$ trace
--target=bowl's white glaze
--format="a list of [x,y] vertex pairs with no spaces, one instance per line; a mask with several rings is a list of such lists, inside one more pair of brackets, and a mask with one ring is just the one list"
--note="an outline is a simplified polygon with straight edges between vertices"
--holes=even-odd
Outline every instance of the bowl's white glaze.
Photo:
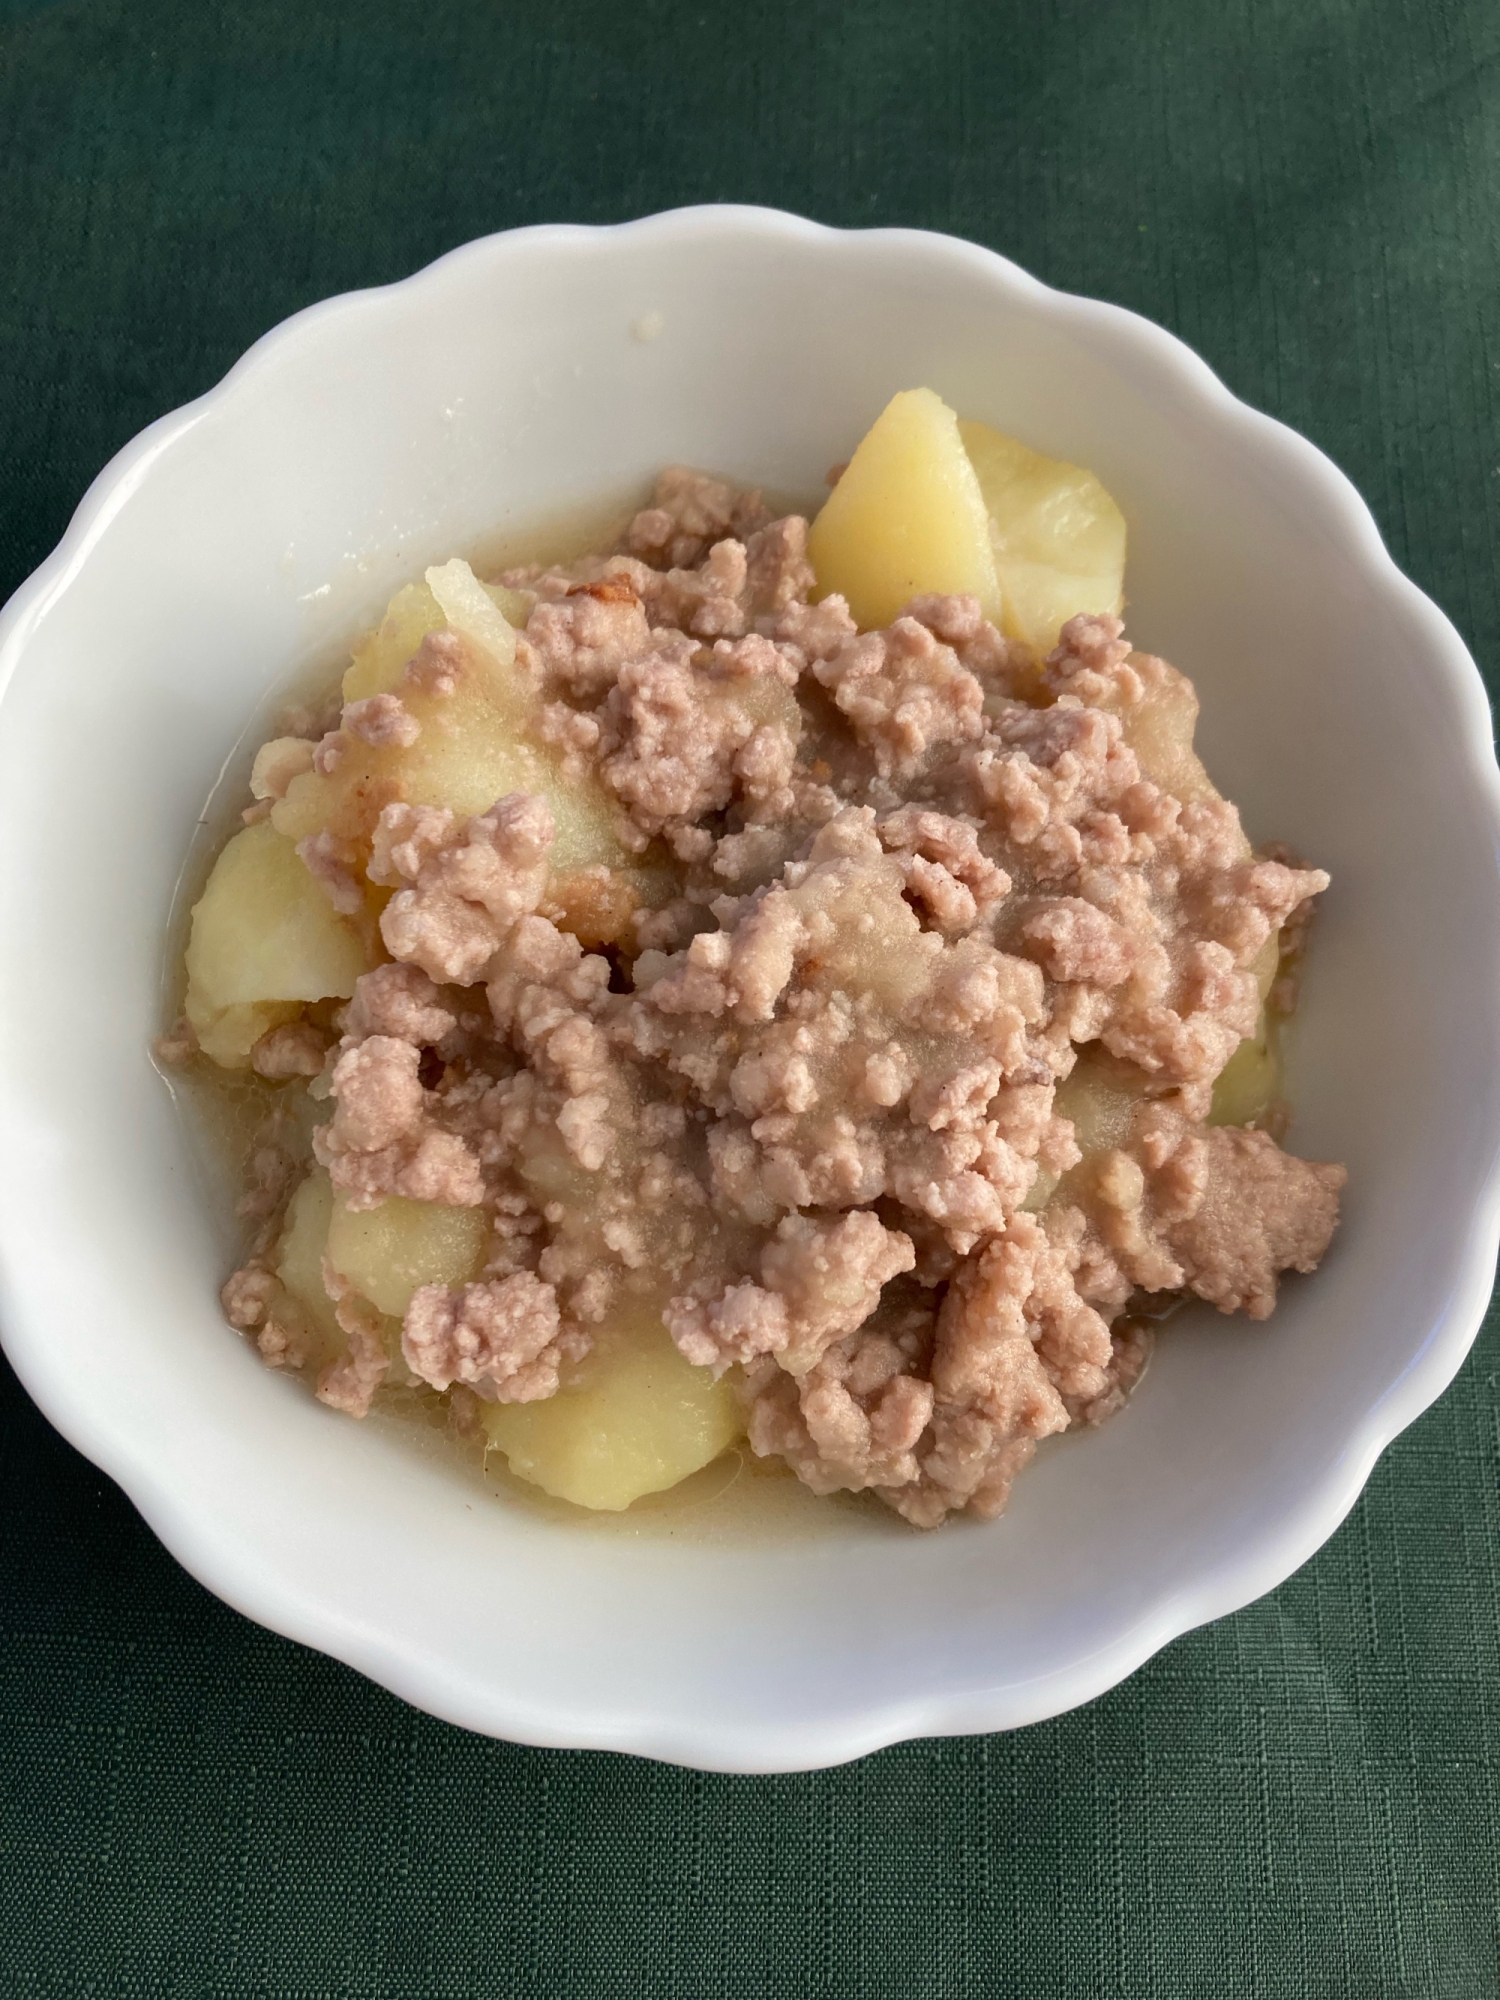
[[[99,476],[62,543],[0,620],[0,1130],[0,1316],[13,1365],[57,1427],[120,1482],[176,1556],[224,1599],[463,1726],[542,1744],[614,1747],[716,1769],[777,1770],[832,1763],[908,1736],[1018,1726],[1103,1692],[1170,1639],[1278,1584],[1336,1528],[1384,1445],[1448,1383],[1478,1328],[1495,1262],[1500,1121],[1500,792],[1480,678],[1451,625],[1392,565],[1356,492],[1310,444],[1238,403],[1178,341],[1122,310],[1054,293],[987,251],[919,232],[836,233],[769,211],[702,207],[612,229],[536,228],[473,243],[399,285],[318,305],[267,335],[210,395],[148,429]],[[262,1366],[219,1320],[220,1243],[166,1092],[149,1063],[170,894],[206,791],[250,712],[296,664],[330,648],[425,563],[681,458],[785,489],[815,490],[893,390],[917,383],[1045,449],[1095,467],[1129,515],[1131,632],[1194,676],[1203,696],[1202,748],[1256,838],[1283,837],[1333,871],[1295,1048],[1296,1149],[1350,1163],[1347,1219],[1322,1273],[1290,1284],[1269,1326],[1198,1316],[1173,1330],[1132,1408],[1102,1433],[1042,1452],[1002,1522],[923,1537],[847,1506],[796,1532],[695,1536],[689,1518],[602,1534],[489,1495],[379,1427],[350,1425]]]

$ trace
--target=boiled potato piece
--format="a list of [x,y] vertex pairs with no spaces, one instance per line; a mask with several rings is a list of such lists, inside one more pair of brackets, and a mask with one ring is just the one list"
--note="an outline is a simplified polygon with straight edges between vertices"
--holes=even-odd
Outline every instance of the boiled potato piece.
[[1044,654],[1056,645],[1062,625],[1077,614],[1121,611],[1127,528],[1119,508],[1096,477],[1083,468],[1043,456],[981,422],[965,421],[957,427],[976,475],[990,519],[1004,630]]
[[1281,933],[1279,929],[1270,934],[1249,968],[1255,974],[1260,1001],[1264,1007],[1279,970],[1280,958]]
[[1264,1006],[1279,969],[1280,931],[1271,933],[1252,965],[1263,1006],[1255,1035],[1243,1040],[1215,1082],[1208,1124],[1242,1126],[1263,1120],[1281,1096],[1281,1064],[1275,1028]]
[[378,627],[363,636],[353,648],[351,664],[343,676],[342,691],[346,703],[394,689],[428,633],[445,627],[445,615],[426,582],[406,586],[392,598]]
[[1000,597],[986,506],[975,471],[961,441],[958,419],[933,391],[922,388],[896,394],[865,436],[814,522],[807,542],[820,596],[841,592],[860,628],[887,626],[913,596],[926,593],[973,593],[989,618],[999,617]]
[[1106,1061],[1082,1056],[1068,1078],[1057,1087],[1054,1103],[1055,1114],[1072,1120],[1076,1142],[1085,1160],[1120,1146],[1127,1139],[1140,1091],[1127,1076]]
[[[1101,1054],[1082,1054],[1068,1078],[1056,1087],[1054,1113],[1073,1122],[1075,1140],[1084,1158],[1070,1173],[1080,1173],[1094,1158],[1126,1143],[1141,1090],[1130,1070]],[[1069,1179],[1038,1166],[1032,1187],[1022,1208],[1034,1213],[1044,1209],[1061,1182]]]
[[474,642],[502,668],[513,664],[516,652],[516,632],[491,595],[464,562],[455,558],[444,565],[431,567],[425,572],[426,585],[440,607],[450,628]]
[[1160,684],[1149,685],[1142,700],[1120,713],[1126,741],[1136,753],[1143,775],[1187,804],[1220,797],[1193,745],[1200,703],[1190,680],[1168,667]]
[[[332,772],[308,771],[295,778],[272,811],[272,824],[294,842],[326,830],[358,852],[366,847],[383,806],[399,801],[446,808],[462,817],[485,812],[509,791],[529,791],[547,796],[557,828],[551,863],[560,872],[593,865],[622,866],[629,860],[614,833],[611,807],[601,788],[591,780],[564,780],[555,757],[525,736],[536,712],[535,690],[515,664],[515,635],[495,599],[516,596],[481,586],[463,563],[454,562],[428,572],[428,581],[397,594],[380,628],[360,645],[344,685],[346,700],[400,686],[402,701],[421,726],[420,737],[410,746],[349,743]],[[452,693],[442,697],[403,681],[404,670],[426,633],[456,621],[454,627],[475,641]]]
[[573,1383],[538,1403],[484,1405],[482,1419],[489,1443],[504,1453],[513,1472],[557,1497],[596,1511],[619,1511],[644,1494],[666,1490],[714,1460],[742,1431],[733,1388],[683,1359],[655,1314],[629,1319],[600,1334]]
[[326,1232],[329,1263],[383,1314],[402,1319],[416,1289],[429,1282],[459,1287],[473,1277],[484,1256],[489,1224],[484,1211],[390,1196],[373,1210],[355,1211],[335,1202]]
[[334,1205],[334,1194],[328,1173],[315,1167],[298,1186],[287,1209],[275,1262],[276,1275],[298,1306],[302,1308],[312,1329],[325,1336],[332,1350],[340,1349],[344,1340],[323,1282],[322,1267]]
[[234,1005],[197,1019],[190,988],[186,1011],[194,1027],[200,1050],[219,1066],[231,1069],[248,1068],[255,1044],[272,1029],[297,1019],[303,1011],[298,1003],[269,1003]]
[[[343,677],[342,692],[346,703],[395,689],[428,632],[442,629],[449,620],[429,581],[406,586],[391,600],[379,626],[367,634],[354,646],[351,665]],[[528,593],[475,583],[511,627],[524,626],[532,600]],[[504,659],[514,658],[514,631]]]
[[1259,1034],[1243,1040],[1215,1082],[1207,1123],[1216,1126],[1246,1126],[1263,1119],[1280,1096],[1280,1063],[1263,1018]]
[[185,1010],[205,1052],[224,1067],[246,1067],[254,1042],[270,1027],[295,1016],[299,1003],[349,995],[369,962],[355,930],[339,915],[296,854],[294,843],[266,821],[236,833],[223,850],[193,911],[185,961],[188,977]]

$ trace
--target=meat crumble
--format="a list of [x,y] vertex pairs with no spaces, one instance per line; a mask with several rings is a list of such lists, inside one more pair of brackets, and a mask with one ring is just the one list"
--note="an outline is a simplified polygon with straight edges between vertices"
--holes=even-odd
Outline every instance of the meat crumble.
[[[1192,753],[1193,689],[1165,662],[1134,650],[1114,612],[1074,614],[1045,655],[995,625],[972,593],[915,594],[887,625],[861,630],[842,595],[819,594],[804,521],[718,479],[671,467],[612,552],[508,572],[494,586],[518,628],[512,672],[526,699],[518,730],[551,772],[597,799],[620,865],[561,861],[558,795],[522,783],[471,811],[364,787],[362,815],[300,838],[300,864],[364,951],[366,968],[320,1002],[288,1001],[252,1046],[253,1070],[322,1107],[310,1151],[345,1231],[431,1203],[474,1250],[460,1276],[417,1283],[404,1302],[364,1295],[329,1246],[321,1265],[327,1310],[296,1297],[297,1168],[258,1209],[255,1251],[223,1288],[224,1311],[273,1365],[308,1368],[325,1403],[358,1417],[397,1382],[453,1396],[456,1417],[556,1396],[621,1318],[651,1312],[684,1361],[730,1386],[751,1452],[783,1460],[815,1493],[870,1492],[921,1528],[959,1511],[995,1516],[1040,1439],[1118,1411],[1147,1363],[1150,1307],[1187,1295],[1259,1320],[1272,1312],[1283,1273],[1313,1271],[1334,1233],[1345,1170],[1284,1151],[1271,1103],[1249,1124],[1215,1122],[1215,1087],[1233,1056],[1291,1004],[1290,971],[1326,874],[1279,849],[1257,852]],[[319,742],[291,733],[257,756],[247,821],[269,836],[278,805],[366,757],[430,754],[455,729],[476,642],[460,630],[421,634],[396,685],[351,699]]]

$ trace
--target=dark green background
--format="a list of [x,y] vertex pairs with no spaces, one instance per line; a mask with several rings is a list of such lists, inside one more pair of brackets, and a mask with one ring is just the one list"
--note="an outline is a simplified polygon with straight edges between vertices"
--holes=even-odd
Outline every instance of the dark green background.
[[[226,1611],[175,1568],[113,1487],[51,1434],[7,1374],[0,1406],[0,1996],[379,1996],[680,1996],[682,2000],[1154,2000],[1417,1996],[1493,2000],[1500,1990],[1500,1332],[1492,1321],[1455,1388],[1388,1456],[1334,1543],[1273,1597],[1173,1648],[1093,1708],[1017,1735],[902,1747],[828,1775],[748,1781],[472,1740]],[[1124,302],[1181,333],[1241,395],[1308,433],[1354,476],[1399,560],[1457,621],[1489,676],[1500,670],[1500,305],[1500,6],[1491,0],[811,0],[754,5],[255,0],[228,9],[187,0],[0,0],[0,597],[46,555],[94,471],[143,424],[211,384],[257,334],[314,298],[398,277],[479,232],[539,220],[609,221],[692,200],[759,200],[844,225],[924,224],[995,245],[1052,283]]]

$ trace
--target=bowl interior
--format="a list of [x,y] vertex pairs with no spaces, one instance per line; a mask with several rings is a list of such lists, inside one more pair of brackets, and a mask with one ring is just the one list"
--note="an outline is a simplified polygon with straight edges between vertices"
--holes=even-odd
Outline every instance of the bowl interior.
[[[318,308],[262,344],[214,396],[148,435],[11,626],[0,738],[0,826],[25,864],[6,871],[1,988],[5,1329],[20,1371],[53,1418],[123,1483],[176,1552],[221,1594],[461,1723],[534,1740],[607,1744],[739,1768],[825,1762],[907,1733],[1023,1722],[1100,1690],[1177,1630],[1267,1588],[1333,1529],[1380,1443],[1448,1378],[1478,1321],[1500,1085],[1492,1010],[1473,1007],[1498,976],[1495,812],[1458,640],[1381,558],[1366,518],[1312,449],[1234,406],[1189,356],[1125,315],[1057,298],[981,252],[917,235],[837,236],[770,216],[701,212],[616,232],[534,231],[472,247],[404,286]],[[1132,1407],[1100,1433],[1043,1451],[1001,1522],[920,1537],[858,1505],[664,1511],[605,1526],[515,1504],[379,1424],[352,1426],[262,1368],[217,1317],[223,1234],[146,1046],[156,1026],[169,898],[206,794],[249,717],[298,669],[343,641],[422,565],[634,484],[673,459],[812,494],[892,392],[922,382],[960,409],[1097,470],[1128,514],[1130,634],[1194,676],[1203,701],[1200,747],[1257,838],[1282,838],[1333,872],[1293,1045],[1294,1149],[1350,1164],[1346,1220],[1323,1272],[1291,1283],[1266,1326],[1196,1312],[1172,1327]]]

